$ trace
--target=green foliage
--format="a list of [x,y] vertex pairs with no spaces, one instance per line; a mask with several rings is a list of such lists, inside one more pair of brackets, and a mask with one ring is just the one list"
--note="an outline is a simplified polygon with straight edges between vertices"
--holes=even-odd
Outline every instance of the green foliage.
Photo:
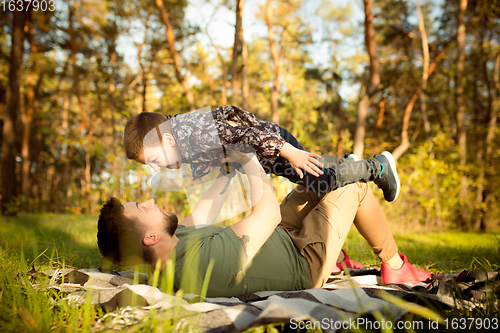
[[[413,148],[410,154],[404,156],[398,160],[398,172],[401,182],[401,191],[397,203],[389,204],[384,202],[378,190],[374,187],[375,194],[380,198],[384,211],[388,216],[390,220],[398,221],[398,225],[402,227],[410,227],[416,230],[422,229],[429,230],[450,230],[457,229],[457,208],[459,204],[459,193],[461,185],[461,172],[458,161],[459,157],[457,148],[452,139],[446,133],[438,133],[430,144],[426,142]],[[487,213],[484,216],[488,230],[498,230],[499,225],[495,215],[498,210],[498,205],[490,202],[484,208]],[[476,193],[471,191],[468,199],[470,203],[474,201]],[[468,172],[472,172],[474,168],[473,164],[465,166]],[[490,195],[497,197],[499,193],[497,190]]]

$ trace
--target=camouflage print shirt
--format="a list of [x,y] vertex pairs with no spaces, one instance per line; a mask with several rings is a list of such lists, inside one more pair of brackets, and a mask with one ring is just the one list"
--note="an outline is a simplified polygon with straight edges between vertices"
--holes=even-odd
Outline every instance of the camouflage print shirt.
[[264,168],[269,170],[279,155],[285,141],[280,135],[278,125],[274,122],[259,120],[251,113],[231,105],[225,105],[202,114],[196,111],[185,114],[174,115],[170,120],[172,134],[180,150],[185,162],[191,164],[194,180],[206,175],[210,172],[210,168],[224,165],[219,161],[225,156],[225,152],[228,147],[244,152],[254,152]]

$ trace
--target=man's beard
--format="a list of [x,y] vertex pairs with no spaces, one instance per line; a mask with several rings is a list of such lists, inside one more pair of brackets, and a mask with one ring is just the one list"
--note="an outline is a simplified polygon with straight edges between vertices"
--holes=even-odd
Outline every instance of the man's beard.
[[177,217],[173,214],[172,213],[164,212],[162,209],[161,212],[163,215],[164,228],[165,232],[171,236],[173,236],[178,226],[178,221]]

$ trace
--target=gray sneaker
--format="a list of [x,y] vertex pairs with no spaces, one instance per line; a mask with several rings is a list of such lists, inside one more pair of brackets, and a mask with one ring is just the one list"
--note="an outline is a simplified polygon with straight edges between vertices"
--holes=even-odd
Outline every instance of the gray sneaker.
[[386,150],[379,155],[373,157],[381,164],[382,168],[378,178],[374,182],[383,192],[385,200],[389,202],[396,200],[399,194],[400,190],[400,181],[396,169],[396,164],[394,159],[391,153]]

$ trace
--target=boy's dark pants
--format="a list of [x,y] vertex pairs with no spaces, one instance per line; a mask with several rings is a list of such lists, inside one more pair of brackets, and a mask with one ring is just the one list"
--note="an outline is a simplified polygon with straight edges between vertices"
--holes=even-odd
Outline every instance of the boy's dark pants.
[[[271,172],[277,176],[282,176],[288,179],[292,182],[303,186],[312,191],[319,193],[327,193],[343,186],[357,182],[366,182],[376,180],[380,171],[380,165],[375,159],[363,160],[356,162],[350,158],[341,158],[330,156],[323,157],[321,161],[325,168],[320,168],[324,173],[317,177],[304,171],[304,175],[302,180],[286,158],[279,156],[273,165]],[[280,127],[280,135],[290,144],[298,149],[305,150],[291,133],[287,130]]]

